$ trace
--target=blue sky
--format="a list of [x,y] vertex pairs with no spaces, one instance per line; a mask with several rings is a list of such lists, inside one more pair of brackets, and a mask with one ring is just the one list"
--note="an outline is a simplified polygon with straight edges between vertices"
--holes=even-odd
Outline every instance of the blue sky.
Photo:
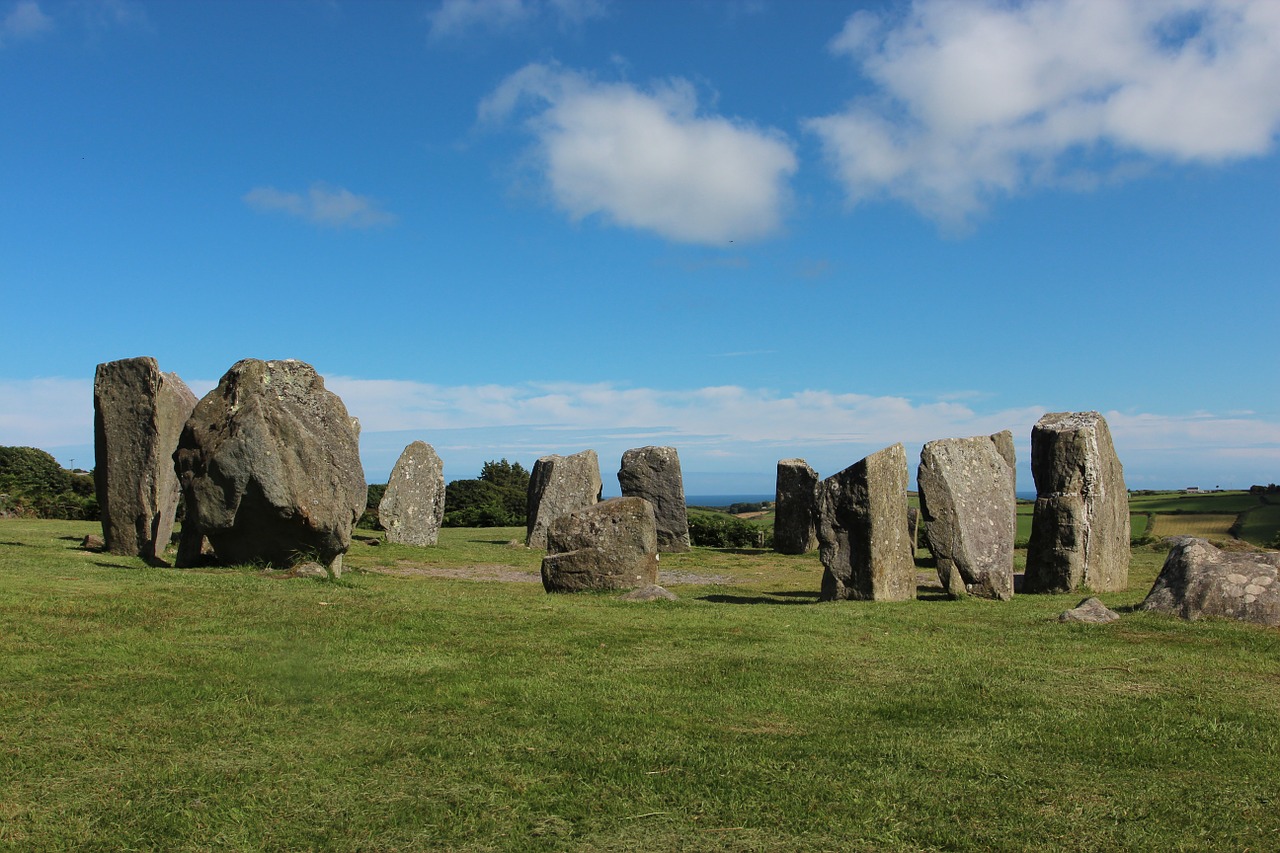
[[897,440],[913,458],[926,440],[1013,429],[1020,456],[1019,489],[1027,489],[1030,426],[1046,411],[1101,410],[1110,423],[1130,487],[1239,486],[1280,480],[1280,387],[1275,331],[1280,299],[1280,7],[1275,1],[783,2],[451,0],[423,2],[172,2],[0,0],[0,277],[7,311],[0,343],[0,444],[37,446],[84,467],[92,460],[92,376],[97,362],[150,354],[202,394],[240,357],[310,361],[363,424],[362,453],[370,482],[383,482],[403,446],[418,438],[438,448],[450,479],[475,476],[482,461],[597,449],[607,485],[625,448],[657,443],[679,448],[689,493],[771,492],[776,460],[801,455],[826,476]]

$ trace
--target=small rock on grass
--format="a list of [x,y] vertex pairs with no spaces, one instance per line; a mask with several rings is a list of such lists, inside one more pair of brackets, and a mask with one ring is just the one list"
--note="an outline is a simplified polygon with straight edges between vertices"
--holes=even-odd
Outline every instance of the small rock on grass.
[[1107,608],[1097,597],[1090,597],[1083,600],[1077,607],[1062,612],[1059,616],[1059,622],[1075,622],[1097,624],[1104,624],[1121,619],[1120,614]]
[[658,585],[646,585],[619,596],[623,600],[644,602],[658,600],[678,600],[677,595]]

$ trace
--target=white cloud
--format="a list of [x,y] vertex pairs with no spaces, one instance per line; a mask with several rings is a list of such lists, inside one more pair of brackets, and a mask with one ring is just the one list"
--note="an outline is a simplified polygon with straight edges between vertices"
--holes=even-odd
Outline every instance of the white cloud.
[[904,200],[937,220],[961,222],[993,198],[1042,185],[1089,186],[1132,167],[1132,160],[1214,163],[1270,152],[1280,127],[1280,4],[1272,0],[1170,0],[1160,3],[1113,0],[1033,0],[1009,3],[980,0],[917,0],[903,19],[892,23],[865,11],[851,16],[830,49],[857,62],[877,91],[834,115],[810,120],[806,126],[818,135],[852,203],[886,196]]
[[605,4],[599,0],[443,0],[427,16],[431,38],[436,39],[460,36],[476,31],[505,31],[527,25],[543,17],[554,19],[562,26],[577,26],[592,18],[605,14]]
[[692,85],[677,79],[645,92],[629,84],[598,83],[576,73],[534,63],[509,76],[479,107],[481,120],[496,121],[508,118],[522,103],[533,102],[538,108],[526,126],[536,137],[535,159],[555,203],[577,221],[596,214],[617,225],[651,231],[673,241],[719,245],[732,240],[759,239],[778,231],[788,198],[787,180],[798,167],[791,145],[779,134],[721,117],[700,114]]
[[93,444],[93,379],[37,378],[33,379],[0,379],[0,445],[38,447],[44,449],[68,445]]
[[0,20],[0,47],[10,41],[32,38],[53,29],[54,25],[53,19],[44,13],[35,0],[22,0],[12,6]]
[[394,215],[381,209],[375,200],[354,194],[343,188],[316,183],[305,194],[282,191],[273,187],[257,187],[245,194],[242,201],[258,212],[279,212],[329,227],[366,228],[389,224],[395,221]]

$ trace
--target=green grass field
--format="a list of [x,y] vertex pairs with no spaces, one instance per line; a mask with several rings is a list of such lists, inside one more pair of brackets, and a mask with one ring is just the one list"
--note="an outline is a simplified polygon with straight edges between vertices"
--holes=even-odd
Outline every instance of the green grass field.
[[355,543],[341,583],[280,579],[251,569],[174,570],[78,549],[89,523],[0,520],[0,850],[647,850],[1267,850],[1280,848],[1280,728],[1280,631],[1236,623],[1196,622],[1136,612],[1164,557],[1152,549],[1135,549],[1129,591],[1101,596],[1125,618],[1110,626],[1063,625],[1054,618],[1081,596],[1018,596],[1012,602],[945,601],[927,587],[914,603],[817,603],[817,557],[701,550],[662,558],[663,579],[681,600],[633,605],[607,595],[547,596],[533,579],[540,555],[509,544],[520,530],[447,530],[435,549]]

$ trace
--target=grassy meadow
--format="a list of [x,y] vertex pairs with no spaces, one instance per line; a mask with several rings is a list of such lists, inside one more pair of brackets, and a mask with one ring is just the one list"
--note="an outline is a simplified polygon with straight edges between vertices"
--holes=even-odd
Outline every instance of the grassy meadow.
[[0,519],[0,850],[619,850],[1263,850],[1280,848],[1280,631],[1214,620],[1194,623],[1136,611],[1164,556],[1151,548],[1135,549],[1130,590],[1101,597],[1125,617],[1111,626],[1061,625],[1055,616],[1082,596],[1020,596],[1007,603],[943,600],[925,571],[917,602],[817,603],[817,556],[705,549],[662,557],[663,580],[679,601],[630,604],[610,595],[548,596],[536,581],[540,554],[512,544],[523,531],[446,529],[433,549],[369,543],[376,535],[361,530],[340,583],[285,579],[250,568],[175,570],[78,548],[92,523]]

